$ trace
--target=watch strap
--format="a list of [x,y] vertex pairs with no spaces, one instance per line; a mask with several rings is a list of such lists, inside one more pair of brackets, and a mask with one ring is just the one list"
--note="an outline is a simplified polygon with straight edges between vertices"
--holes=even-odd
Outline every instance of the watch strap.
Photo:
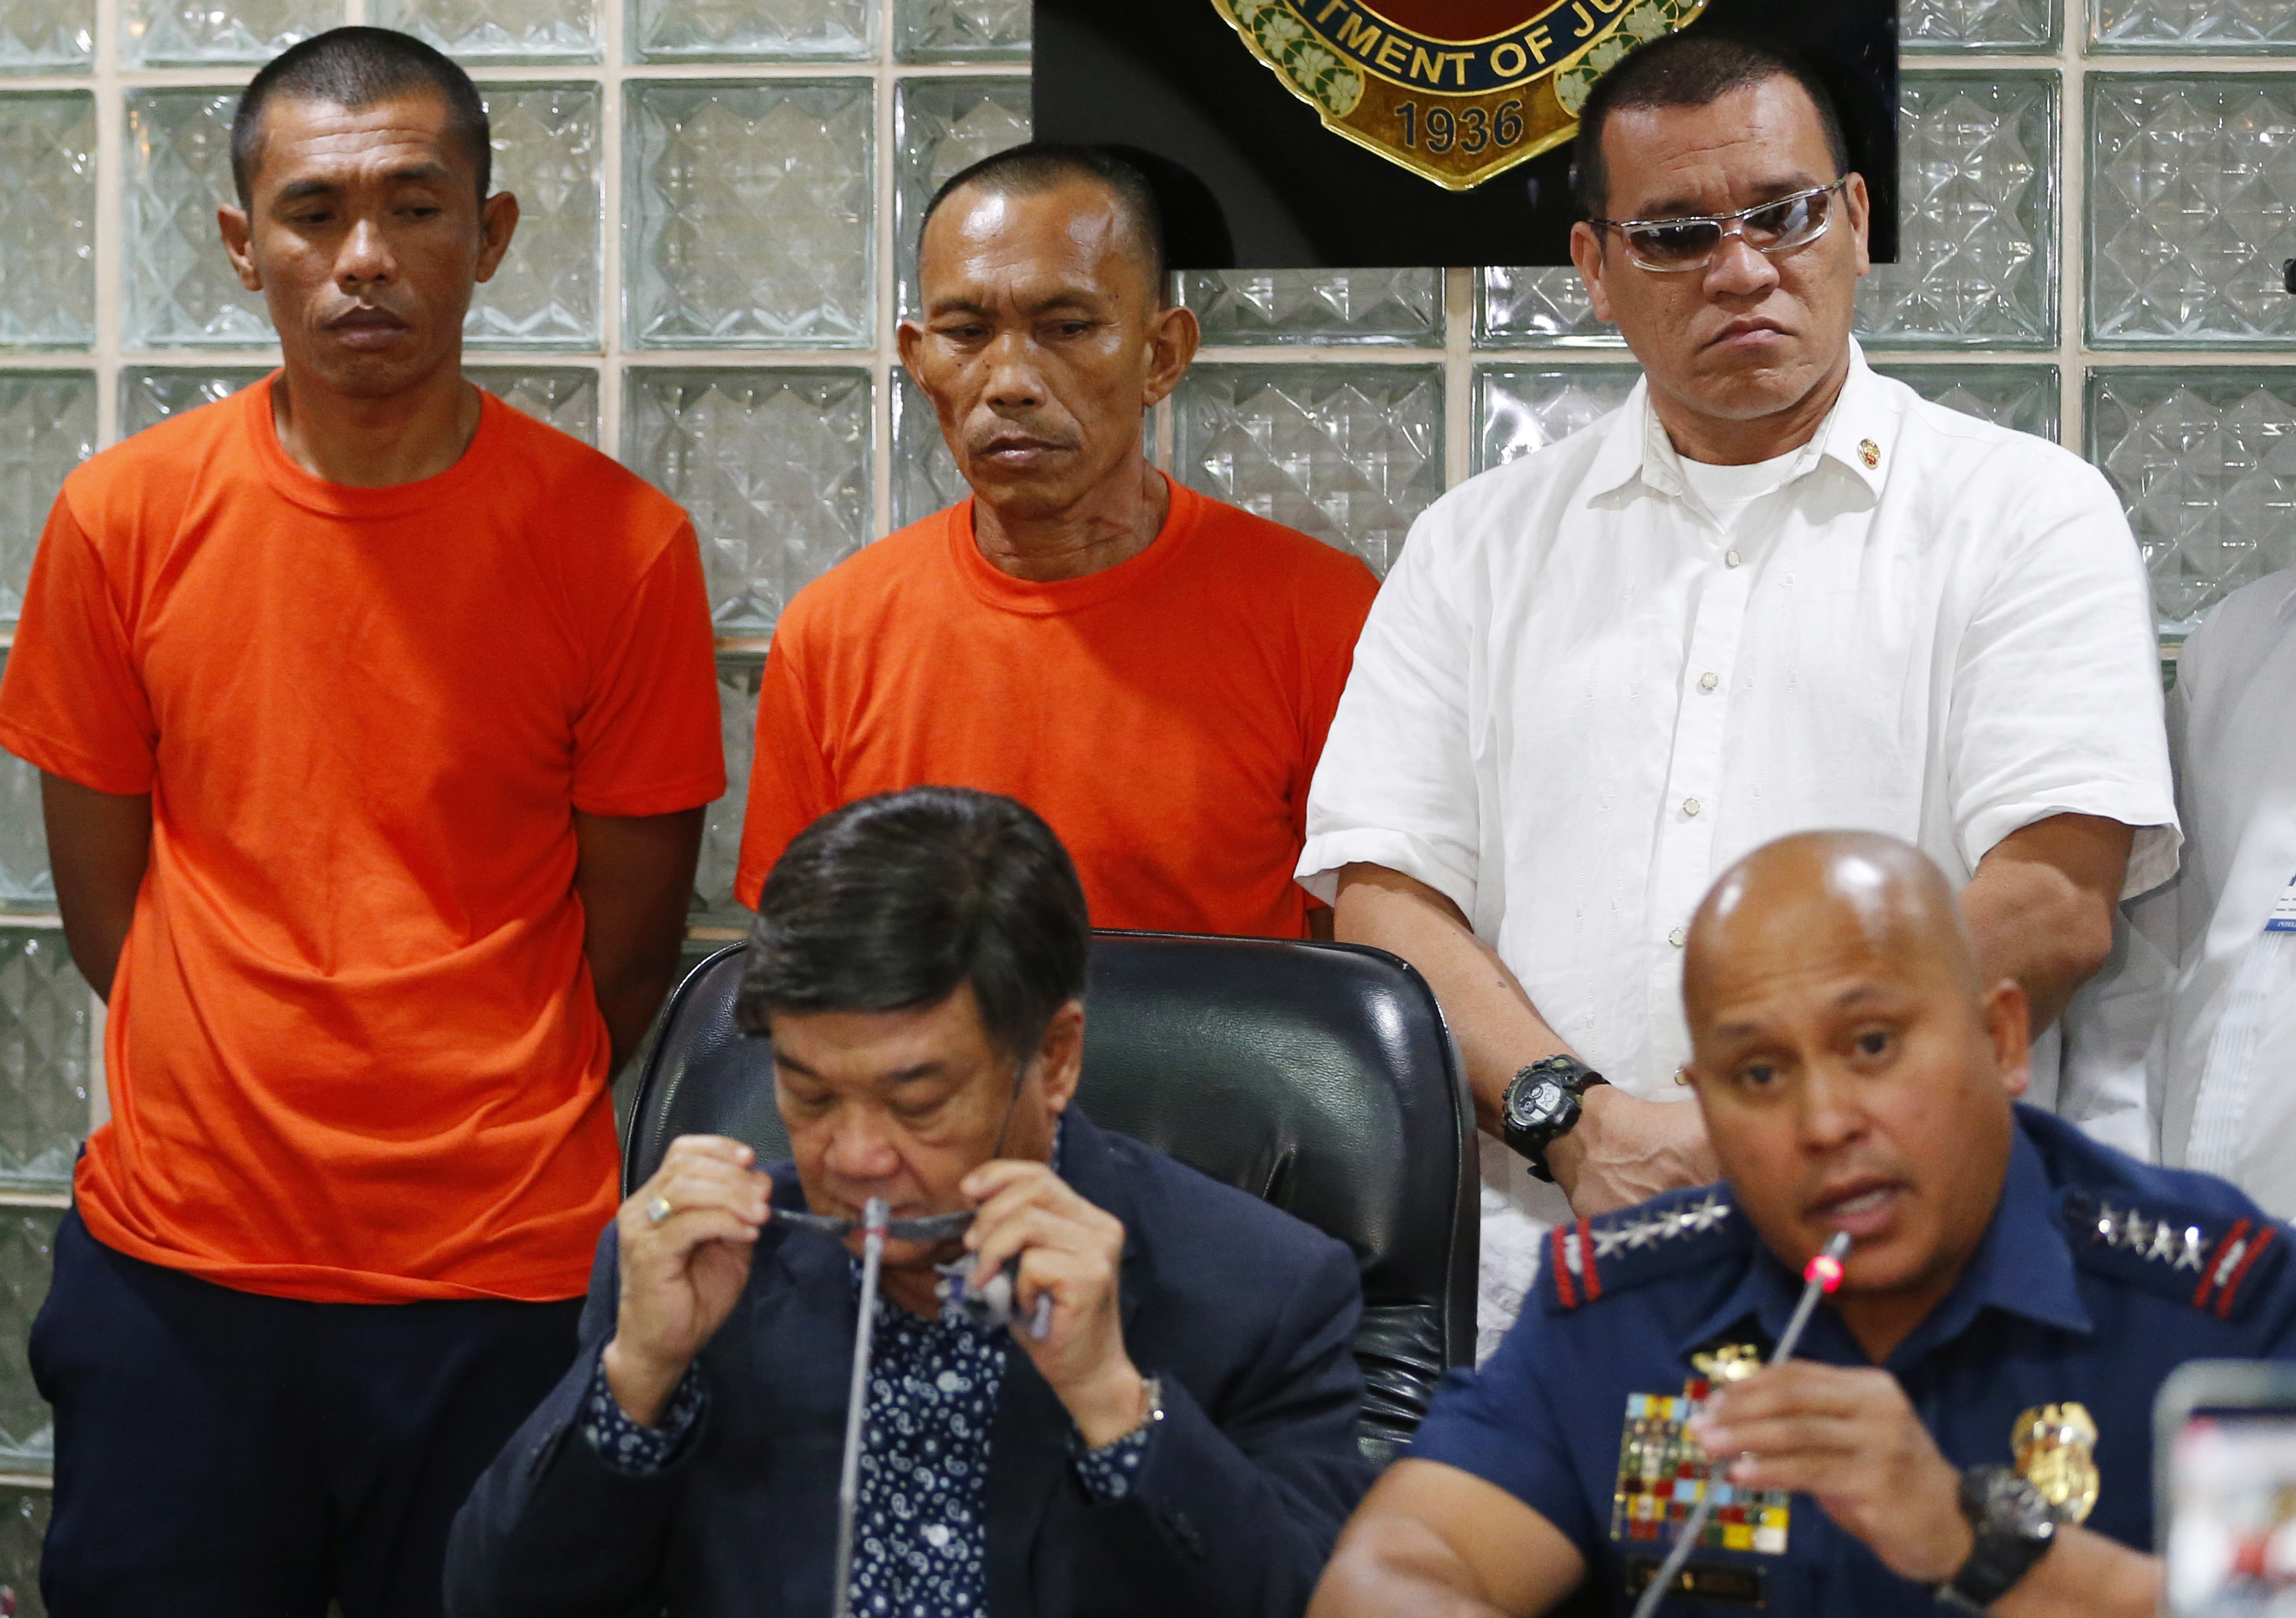
[[[1964,1472],[1959,1489],[1959,1505],[1974,1534],[1971,1554],[1951,1580],[1935,1589],[1937,1601],[1952,1610],[1985,1614],[2023,1579],[2053,1544],[2055,1524],[2044,1499],[2024,1479],[2004,1466],[1975,1466]],[[2038,1521],[2040,1531],[2021,1530],[2003,1507],[2025,1496],[2022,1511]]]

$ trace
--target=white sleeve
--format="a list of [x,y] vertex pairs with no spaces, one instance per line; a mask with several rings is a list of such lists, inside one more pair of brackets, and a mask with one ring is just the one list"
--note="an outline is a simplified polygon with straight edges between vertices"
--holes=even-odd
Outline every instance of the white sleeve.
[[[2106,965],[2076,993],[2064,1015],[2064,1053],[2057,1110],[2094,1138],[2148,1162],[2163,1162],[2161,1133],[2169,1059],[2168,1048],[2172,999],[2181,970],[2180,910],[2186,875],[2181,871],[2172,880],[2122,904],[2115,919],[2113,948]],[[2166,702],[2167,734],[2180,786],[2185,767],[2184,722],[2189,685],[2182,678]]]
[[1479,876],[1479,801],[1469,738],[1468,680],[1472,628],[1447,594],[1444,576],[1454,565],[1444,505],[1421,515],[1371,609],[1312,784],[1298,878],[1310,892],[1331,903],[1341,868],[1354,863],[1374,863],[1443,891],[1472,917]]
[[2054,1110],[2095,1138],[2147,1162],[2160,1162],[2158,1077],[2165,1069],[2169,1003],[2175,977],[2174,962],[2161,949],[2157,932],[2138,912],[2175,903],[2172,885],[2130,902],[2115,918],[2113,948],[2105,965],[2078,991],[2064,1014],[2062,1064]]
[[2058,813],[2110,817],[2136,829],[2122,896],[2144,893],[2174,874],[2180,841],[2165,736],[2156,624],[2146,575],[2120,504],[2102,475],[2070,457],[2054,454],[2025,480],[2029,494],[2001,522],[1999,561],[1976,604],[1959,653],[1948,735],[1949,786],[1955,830],[1970,869],[2005,835]]

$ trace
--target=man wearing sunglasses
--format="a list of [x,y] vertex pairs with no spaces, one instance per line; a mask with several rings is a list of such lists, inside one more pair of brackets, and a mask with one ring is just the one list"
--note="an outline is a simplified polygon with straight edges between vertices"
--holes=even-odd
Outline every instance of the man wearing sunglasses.
[[[1423,515],[1370,615],[1311,794],[1302,882],[1337,900],[1337,935],[1409,958],[1435,985],[1466,1055],[1485,1141],[1482,1342],[1488,1350],[1516,1311],[1544,1228],[1714,1177],[1702,1126],[1677,1078],[1689,1050],[1677,992],[1689,916],[1712,879],[1747,850],[1791,832],[1831,826],[1886,832],[1916,843],[1952,877],[1990,978],[2014,978],[2046,1030],[2111,950],[2115,902],[2169,875],[2177,844],[2146,580],[2120,508],[2101,475],[2056,446],[1933,406],[1869,369],[1850,334],[1857,280],[1868,272],[1868,201],[1824,86],[1794,62],[1699,26],[1636,51],[1598,84],[1580,116],[1573,255],[1598,316],[1615,321],[1644,372],[1625,407],[1570,439],[1470,481]],[[2141,1146],[2142,1096],[2056,1096],[2064,1113]],[[2043,1093],[2054,1088],[2054,1037],[2034,1055]]]

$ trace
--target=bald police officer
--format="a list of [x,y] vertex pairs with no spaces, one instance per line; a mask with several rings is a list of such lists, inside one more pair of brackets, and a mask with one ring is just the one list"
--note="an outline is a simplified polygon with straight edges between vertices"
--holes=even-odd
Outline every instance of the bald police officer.
[[[2296,1286],[2288,1232],[2222,1180],[2142,1164],[2014,1100],[2026,1088],[2027,1002],[2013,980],[1983,980],[1950,891],[1937,867],[1910,846],[1879,834],[1822,833],[1767,843],[1732,868],[1703,901],[1688,946],[1685,994],[1694,1052],[1689,1070],[1726,1180],[1554,1231],[1531,1302],[1491,1362],[1445,1386],[1414,1446],[1357,1511],[1317,1592],[1313,1618],[1548,1612],[1584,1587],[1589,1609],[1621,1613],[1652,1574],[1702,1486],[1715,1488],[1718,1510],[1666,1610],[1875,1615],[1934,1614],[1939,1602],[2017,1617],[2154,1613],[2150,1407],[2166,1375],[2192,1358],[2296,1358]],[[1815,1317],[1792,1364],[1759,1368],[1798,1301],[1803,1266],[1839,1231],[1854,1238],[1843,1286]],[[1705,1485],[1707,1455],[1738,1458]]]

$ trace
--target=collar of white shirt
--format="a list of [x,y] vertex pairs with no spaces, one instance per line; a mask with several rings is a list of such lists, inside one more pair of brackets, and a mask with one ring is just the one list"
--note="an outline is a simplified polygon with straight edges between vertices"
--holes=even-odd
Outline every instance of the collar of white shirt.
[[[1879,501],[1884,484],[1884,470],[1899,417],[1899,402],[1868,366],[1860,347],[1851,340],[1849,369],[1839,397],[1815,437],[1804,446],[1786,480],[1790,484],[1827,463],[1841,466],[1866,489],[1868,505]],[[1620,493],[1636,480],[1653,491],[1681,498],[1693,498],[1682,468],[1682,460],[1651,402],[1647,377],[1638,380],[1620,412],[1594,430],[1605,434],[1583,487],[1589,498]]]

